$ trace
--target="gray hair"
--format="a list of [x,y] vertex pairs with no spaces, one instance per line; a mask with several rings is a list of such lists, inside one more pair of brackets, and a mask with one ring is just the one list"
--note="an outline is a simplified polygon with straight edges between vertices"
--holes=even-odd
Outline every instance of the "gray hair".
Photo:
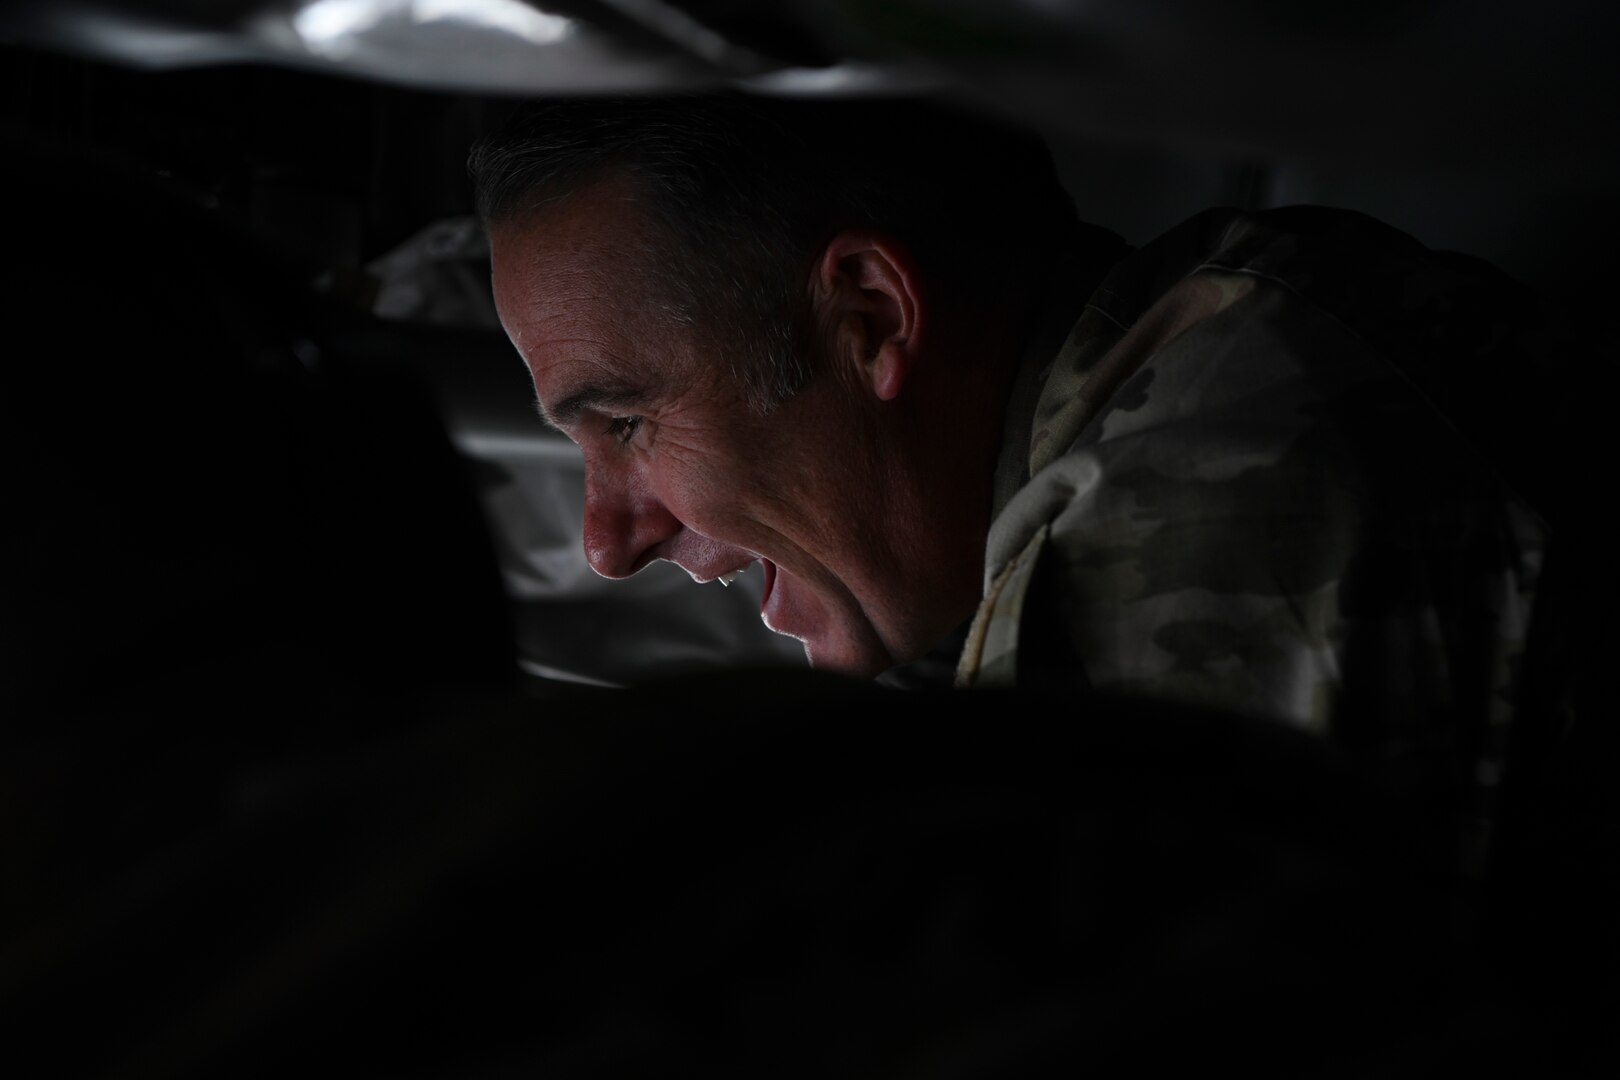
[[1081,227],[1039,138],[940,106],[917,102],[805,102],[721,95],[696,98],[605,98],[540,102],[523,108],[500,132],[475,145],[468,162],[479,216],[489,226],[524,217],[606,177],[627,176],[655,231],[644,270],[652,295],[670,317],[708,333],[753,410],[767,414],[813,377],[808,283],[815,258],[838,230],[863,226],[899,236],[934,270],[954,274],[973,262],[1000,270],[1021,264],[1018,257],[1073,242]]

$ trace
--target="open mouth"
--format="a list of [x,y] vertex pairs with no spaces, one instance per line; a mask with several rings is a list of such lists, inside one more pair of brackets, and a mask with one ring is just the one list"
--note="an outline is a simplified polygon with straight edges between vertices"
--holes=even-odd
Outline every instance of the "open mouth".
[[771,561],[761,558],[760,562],[763,569],[764,581],[760,610],[762,617],[773,593],[776,577],[776,568]]

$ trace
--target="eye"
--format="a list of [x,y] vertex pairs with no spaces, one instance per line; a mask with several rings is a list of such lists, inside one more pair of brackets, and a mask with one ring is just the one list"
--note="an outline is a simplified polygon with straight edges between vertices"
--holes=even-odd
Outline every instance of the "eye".
[[618,440],[621,445],[629,445],[642,424],[643,418],[638,415],[628,417],[615,417],[611,419],[605,430],[606,434]]

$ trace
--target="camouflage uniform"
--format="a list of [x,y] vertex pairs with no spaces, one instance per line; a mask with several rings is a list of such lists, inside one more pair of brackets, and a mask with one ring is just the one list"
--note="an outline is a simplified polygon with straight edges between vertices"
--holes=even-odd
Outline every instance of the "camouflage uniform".
[[1519,384],[1499,376],[1523,350],[1535,351],[1536,319],[1504,324],[1489,267],[1426,250],[1406,236],[1352,213],[1303,208],[1250,215],[1210,210],[1120,262],[1091,296],[1057,354],[1027,356],[1010,407],[988,542],[983,598],[957,669],[958,686],[1069,684],[1193,703],[1284,721],[1382,759],[1445,760],[1483,822],[1520,696],[1518,661],[1529,633],[1549,526],[1490,453]]

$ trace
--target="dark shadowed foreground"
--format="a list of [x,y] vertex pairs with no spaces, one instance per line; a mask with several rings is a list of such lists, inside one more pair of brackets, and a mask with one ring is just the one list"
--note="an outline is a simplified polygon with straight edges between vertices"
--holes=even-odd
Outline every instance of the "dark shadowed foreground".
[[908,696],[806,674],[764,673],[528,701],[500,694],[296,702],[220,696],[82,722],[7,763],[11,840],[0,989],[9,1046],[37,1046],[62,1074],[121,1076],[282,1075],[314,1068],[393,1076],[1052,1076],[1083,1068],[1109,1075],[1227,1060],[1259,1075],[1454,1075],[1459,1067],[1573,1069],[1592,1062],[1596,943],[1573,933],[1569,867],[1554,899],[1523,895],[1511,925],[1440,871],[1445,816],[1356,770],[1314,741],[1271,725],[1098,699],[1082,711],[1027,695]]

